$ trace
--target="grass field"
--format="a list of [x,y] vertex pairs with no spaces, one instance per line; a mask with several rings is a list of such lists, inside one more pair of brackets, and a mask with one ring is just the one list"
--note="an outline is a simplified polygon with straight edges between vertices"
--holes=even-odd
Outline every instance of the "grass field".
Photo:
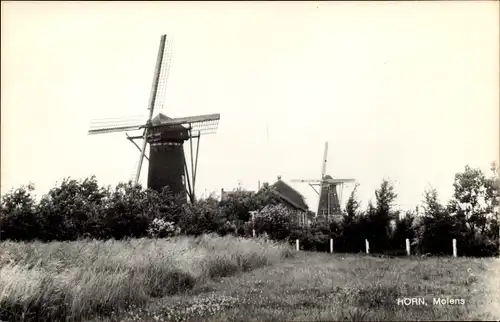
[[20,243],[6,242],[0,243],[0,320],[54,320],[59,317],[77,320],[90,317],[98,313],[105,314],[122,313],[124,308],[144,305],[155,298],[159,298],[189,290],[212,279],[250,270],[264,265],[275,264],[293,253],[288,246],[259,240],[252,240],[229,237],[222,238],[209,236],[198,238],[181,237],[169,240],[142,239],[121,242],[115,241],[100,242],[90,241],[45,244],[39,243]]
[[[303,321],[336,320],[488,320],[499,319],[500,259],[441,258],[383,258],[361,255],[326,254],[305,252],[295,253],[282,245],[260,241],[231,238],[205,237],[201,239],[182,238],[170,241],[160,240],[138,240],[129,242],[28,244],[0,243],[3,254],[0,264],[0,304],[8,303],[11,311],[22,311],[21,307],[13,304],[40,303],[48,299],[54,309],[52,316],[60,314],[77,319],[84,317],[89,321],[269,321],[298,320]],[[397,306],[397,298],[422,296],[428,305]],[[465,299],[464,305],[433,305],[433,297]],[[54,310],[65,301],[69,304],[64,311]],[[108,311],[108,316],[92,317],[92,313]]]

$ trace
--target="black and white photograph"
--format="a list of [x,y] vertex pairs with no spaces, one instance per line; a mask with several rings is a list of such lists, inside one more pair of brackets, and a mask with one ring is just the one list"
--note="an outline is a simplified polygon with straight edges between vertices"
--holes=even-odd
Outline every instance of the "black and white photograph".
[[0,322],[273,321],[500,321],[500,1],[1,1],[1,91]]

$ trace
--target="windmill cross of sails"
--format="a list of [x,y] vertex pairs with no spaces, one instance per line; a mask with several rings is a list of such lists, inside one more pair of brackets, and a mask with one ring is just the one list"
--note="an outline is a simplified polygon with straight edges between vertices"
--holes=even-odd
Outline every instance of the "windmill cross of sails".
[[[187,203],[187,196],[191,202],[195,202],[195,189],[198,161],[200,139],[202,135],[211,134],[216,132],[220,118],[219,113],[171,118],[160,112],[153,118],[155,107],[162,106],[165,98],[166,86],[170,69],[171,57],[170,42],[167,42],[167,35],[162,35],[160,41],[149,102],[147,107],[148,111],[147,119],[137,117],[98,119],[92,121],[88,133],[92,135],[118,132],[143,131],[138,135],[130,135],[126,133],[126,137],[139,151],[139,157],[133,183],[138,184],[144,159],[148,160],[148,187],[159,191],[168,186],[173,194],[179,194]],[[189,141],[190,155],[190,160],[187,159],[184,150],[185,141]],[[149,143],[149,158],[146,154],[146,148]]]
[[[326,173],[327,160],[328,156],[328,142],[325,142],[325,146],[321,171],[321,179],[292,179],[291,182],[307,183],[319,196],[317,215],[325,216],[327,220],[331,220],[333,216],[341,214],[341,209],[342,195],[344,184],[355,182],[355,179],[348,179],[334,178]],[[319,191],[315,188],[319,186]],[[336,191],[338,187],[340,191]],[[340,192],[340,198],[338,197]]]

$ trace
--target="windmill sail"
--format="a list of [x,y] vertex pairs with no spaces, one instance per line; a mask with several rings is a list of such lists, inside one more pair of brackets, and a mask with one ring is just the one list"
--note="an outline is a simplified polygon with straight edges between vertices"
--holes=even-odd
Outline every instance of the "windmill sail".
[[330,177],[330,178],[325,179],[324,182],[334,184],[341,184],[350,182],[354,182],[357,180],[353,179],[340,179],[338,178],[334,179]]
[[165,39],[165,42],[162,56],[161,65],[159,71],[157,88],[156,92],[156,96],[153,109],[156,111],[163,111],[164,107],[169,76],[170,74],[170,70],[172,55],[172,41],[170,37]]
[[140,116],[135,116],[124,118],[111,118],[93,119],[90,123],[88,134],[96,134],[118,132],[122,132],[126,131],[137,130],[145,124],[145,119],[144,114]]
[[[166,38],[166,35],[162,35],[161,38],[157,58],[153,80],[152,89],[148,106],[149,111],[149,115],[147,123],[148,125],[151,120],[154,112],[155,103],[157,100],[158,89],[160,81],[162,63],[164,59]],[[143,138],[143,143],[139,159],[138,167],[134,181],[137,185],[139,179],[146,148],[148,132],[148,127],[146,127],[144,131]]]
[[328,142],[325,142],[325,147],[323,159],[322,170],[321,174],[322,178],[325,176],[327,162],[328,150]]
[[321,183],[321,180],[315,179],[291,179],[290,182],[294,182],[309,183]]

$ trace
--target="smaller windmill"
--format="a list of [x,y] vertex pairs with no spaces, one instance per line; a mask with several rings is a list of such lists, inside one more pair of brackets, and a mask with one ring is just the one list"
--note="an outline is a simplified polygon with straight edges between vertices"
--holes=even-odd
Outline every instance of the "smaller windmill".
[[[297,182],[308,183],[311,188],[319,195],[319,199],[317,215],[324,215],[328,219],[332,218],[332,215],[339,215],[341,212],[341,206],[343,187],[344,183],[355,182],[355,179],[334,179],[329,175],[325,174],[326,170],[328,151],[328,142],[325,142],[325,147],[322,168],[321,175],[321,179],[317,180],[297,179],[290,180],[293,182]],[[339,199],[339,195],[337,191],[337,187],[340,187],[340,201]],[[320,187],[319,191],[315,188],[316,186]]]

